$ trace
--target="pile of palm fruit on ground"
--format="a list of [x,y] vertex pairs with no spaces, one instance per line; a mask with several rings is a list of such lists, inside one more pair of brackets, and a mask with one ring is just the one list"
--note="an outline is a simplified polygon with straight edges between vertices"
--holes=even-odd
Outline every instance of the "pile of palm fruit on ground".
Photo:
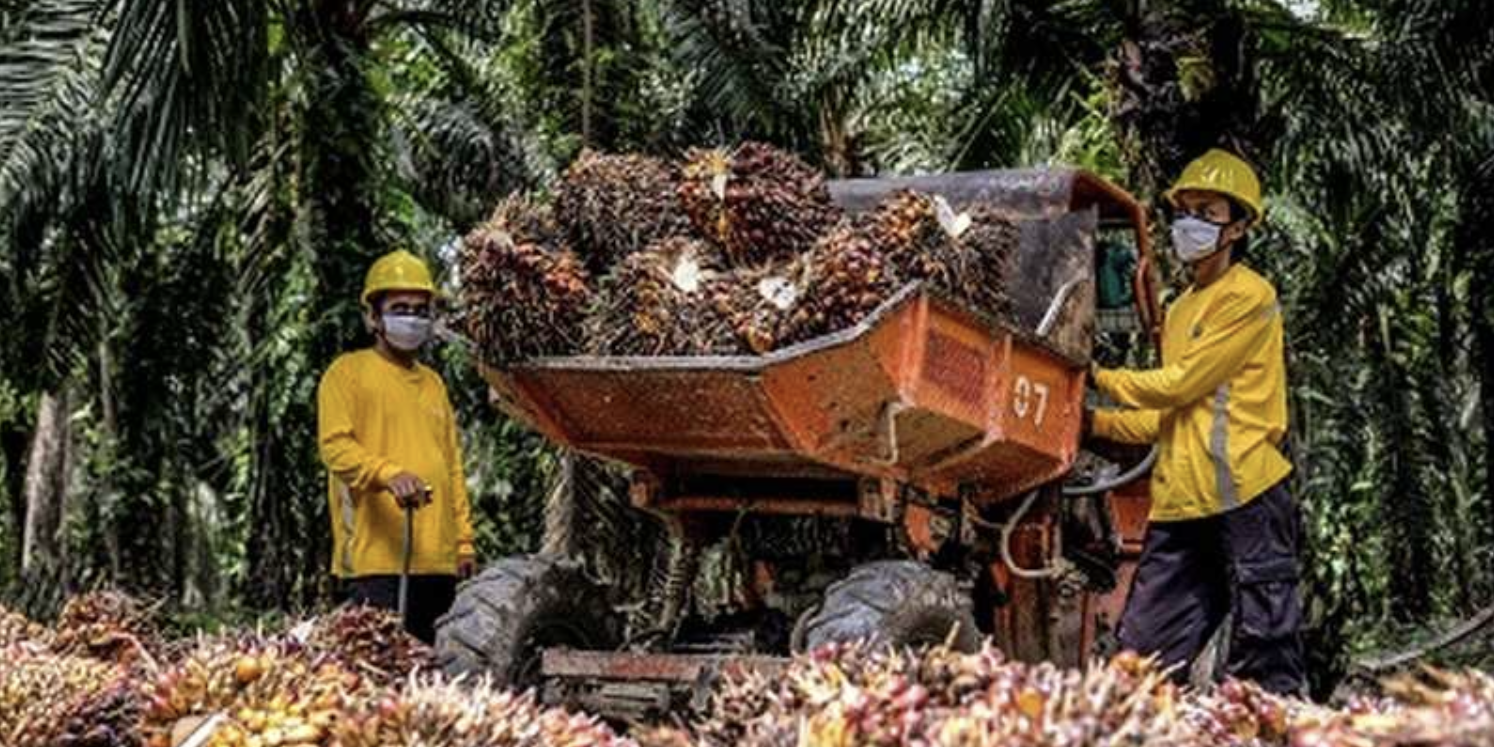
[[1249,683],[1230,680],[1206,692],[1181,689],[1153,661],[1126,652],[1080,670],[1010,661],[989,645],[973,655],[937,648],[916,652],[875,649],[853,644],[824,647],[794,661],[786,673],[769,677],[747,672],[728,672],[715,691],[708,712],[682,725],[641,730],[635,735],[644,747],[999,747],[1092,747],[1121,745],[1239,747],[1388,747],[1392,745],[1494,745],[1494,678],[1478,672],[1452,674],[1431,670],[1385,683],[1383,697],[1356,699],[1339,710],[1269,693]]
[[1427,669],[1386,681],[1378,694],[1331,708],[1269,694],[1250,684],[1231,681],[1203,692],[1178,688],[1154,662],[1125,653],[1079,670],[1010,661],[992,647],[964,655],[941,647],[910,652],[839,643],[799,657],[774,676],[727,669],[704,710],[663,725],[610,725],[589,715],[541,705],[534,694],[500,690],[483,678],[447,678],[434,667],[430,650],[402,632],[392,614],[363,608],[344,608],[270,631],[260,630],[165,638],[152,610],[125,595],[106,592],[76,597],[50,627],[0,609],[0,743],[9,747],[311,746],[324,747],[737,747],[1195,745],[1223,747],[1368,747],[1494,744],[1494,678],[1478,672],[1450,673]]
[[429,648],[404,633],[393,614],[362,607],[345,607],[271,631],[242,631],[169,639],[163,636],[152,609],[123,594],[99,591],[72,599],[53,626],[44,627],[0,607],[0,745],[7,747],[177,747],[188,743],[206,747],[346,746],[571,747],[633,744],[596,718],[541,706],[532,694],[497,691],[482,681],[451,680],[436,672]]
[[973,310],[998,318],[1011,313],[1006,289],[1018,242],[1018,226],[998,209],[986,204],[950,205],[941,198],[909,191],[895,192],[867,214],[848,217],[832,201],[823,176],[791,154],[752,141],[730,149],[690,149],[678,163],[644,156],[584,152],[545,196],[514,195],[499,203],[489,220],[465,236],[459,272],[465,330],[489,363],[503,364],[538,356],[759,354],[854,325],[909,282],[925,282]]

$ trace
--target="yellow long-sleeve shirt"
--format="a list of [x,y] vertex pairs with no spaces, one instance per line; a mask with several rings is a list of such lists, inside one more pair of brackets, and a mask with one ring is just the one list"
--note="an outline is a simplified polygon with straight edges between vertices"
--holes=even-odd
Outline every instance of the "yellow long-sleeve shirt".
[[329,473],[329,496],[334,546],[332,572],[339,577],[396,574],[402,570],[403,513],[386,485],[400,471],[410,471],[432,488],[432,503],[415,510],[411,570],[418,574],[456,574],[459,555],[472,554],[473,533],[455,417],[441,376],[420,363],[409,369],[383,357],[374,348],[340,355],[323,375],[318,390],[319,449]]
[[1094,435],[1120,442],[1159,445],[1159,456],[1151,479],[1152,521],[1184,520],[1218,514],[1249,502],[1288,475],[1292,467],[1278,448],[1288,431],[1283,326],[1275,290],[1268,281],[1244,265],[1235,264],[1213,283],[1201,289],[1191,288],[1168,308],[1161,349],[1162,367],[1154,370],[1099,370],[1095,377],[1096,387],[1120,404],[1139,409],[1096,411],[1093,423]]

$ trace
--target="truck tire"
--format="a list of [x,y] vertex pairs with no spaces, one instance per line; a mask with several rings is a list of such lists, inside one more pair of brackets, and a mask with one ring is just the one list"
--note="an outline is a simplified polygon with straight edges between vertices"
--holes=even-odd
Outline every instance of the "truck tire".
[[604,589],[588,580],[576,562],[543,555],[505,558],[483,570],[481,574],[461,585],[451,609],[436,622],[435,650],[438,662],[447,675],[488,672],[498,685],[524,690],[540,683],[540,653],[547,647],[608,651],[616,645],[619,633]]
[[828,587],[821,603],[802,618],[795,632],[794,648],[800,651],[813,649],[828,643],[864,639],[899,647],[943,644],[954,630],[951,647],[962,652],[976,651],[981,643],[972,613],[970,596],[961,591],[954,577],[915,561],[888,560],[868,563],[854,568],[848,576]]

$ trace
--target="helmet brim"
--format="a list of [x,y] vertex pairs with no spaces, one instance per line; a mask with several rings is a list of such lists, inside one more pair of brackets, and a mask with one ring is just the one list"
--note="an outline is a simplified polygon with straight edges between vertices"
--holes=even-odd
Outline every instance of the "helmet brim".
[[393,283],[365,290],[361,297],[361,303],[365,306],[371,306],[371,299],[378,295],[395,291],[418,292],[424,292],[434,300],[441,297],[440,291],[432,286],[416,283]]
[[1163,192],[1163,198],[1174,211],[1178,208],[1177,197],[1178,193],[1186,191],[1205,192],[1217,195],[1228,200],[1244,209],[1249,216],[1249,223],[1251,227],[1258,225],[1263,218],[1262,210],[1250,204],[1231,193],[1209,186],[1186,184],[1179,184],[1172,187]]

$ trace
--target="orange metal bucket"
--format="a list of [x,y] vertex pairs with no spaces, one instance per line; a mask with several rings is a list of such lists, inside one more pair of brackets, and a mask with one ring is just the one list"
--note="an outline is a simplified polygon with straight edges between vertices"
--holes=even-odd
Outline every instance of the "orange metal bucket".
[[1010,497],[1067,473],[1076,454],[1083,396],[1083,367],[1030,335],[975,315],[915,285],[905,289],[856,327],[762,356],[652,357],[578,357],[542,359],[504,370],[482,369],[502,407],[561,444],[666,475],[685,474],[803,477],[861,476],[890,478],[942,496],[954,496],[962,486],[977,486],[976,500],[992,501]]

